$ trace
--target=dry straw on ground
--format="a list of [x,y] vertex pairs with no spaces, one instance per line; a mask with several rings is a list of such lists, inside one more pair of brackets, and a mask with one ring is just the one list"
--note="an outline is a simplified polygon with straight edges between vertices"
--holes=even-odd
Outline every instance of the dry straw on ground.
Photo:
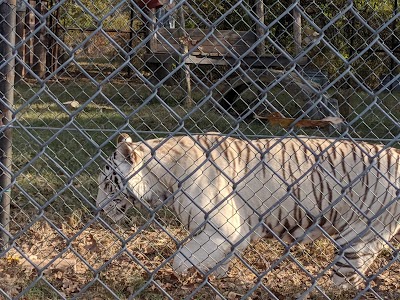
[[[289,252],[276,240],[264,240],[253,245],[246,250],[242,259],[234,258],[227,278],[218,279],[211,276],[205,280],[201,274],[194,272],[186,276],[177,276],[171,269],[170,261],[166,261],[176,250],[175,242],[171,237],[182,239],[185,235],[184,229],[170,220],[171,216],[165,214],[168,219],[162,220],[164,229],[152,224],[141,232],[137,226],[115,226],[115,232],[97,222],[88,227],[84,227],[84,222],[79,223],[73,214],[69,223],[52,224],[42,221],[36,223],[16,241],[14,249],[9,251],[7,257],[0,259],[1,289],[10,296],[16,296],[38,278],[42,278],[31,287],[23,299],[57,299],[60,295],[67,297],[78,296],[79,299],[112,299],[113,295],[102,285],[105,285],[122,300],[139,290],[144,289],[135,299],[166,299],[167,292],[173,299],[182,299],[189,296],[194,299],[240,299],[245,296],[249,299],[272,299],[270,294],[274,294],[278,299],[294,299],[306,291],[324,268],[328,266],[334,255],[334,248],[325,238],[308,245],[298,245],[291,248]],[[400,299],[400,265],[397,260],[372,283],[374,290],[385,299]],[[352,299],[358,291],[341,291],[333,287],[329,278],[331,271],[327,270],[316,282],[331,299]],[[385,249],[371,268],[370,275],[385,267],[392,258],[392,253]],[[322,293],[314,289],[308,299],[324,299]],[[374,294],[367,292],[364,299],[374,299]],[[268,269],[272,269],[260,279],[259,275]],[[50,286],[58,291],[59,296]],[[149,285],[143,288],[150,280]]]

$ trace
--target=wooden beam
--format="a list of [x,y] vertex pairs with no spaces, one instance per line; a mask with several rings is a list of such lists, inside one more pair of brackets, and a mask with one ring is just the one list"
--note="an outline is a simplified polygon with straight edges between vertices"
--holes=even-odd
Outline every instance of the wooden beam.
[[[241,61],[244,67],[253,68],[284,67],[290,65],[293,61],[283,56],[275,56],[271,55],[262,57],[254,56],[247,56],[242,58]],[[189,55],[185,61],[186,64],[209,65],[232,66],[237,65],[237,60],[230,56],[205,56]],[[172,63],[176,64],[179,63],[179,55],[175,54],[165,53],[155,53],[151,54],[145,54],[143,58],[147,63],[151,63],[162,64]],[[298,60],[297,63],[299,65],[305,65],[309,60],[305,57]]]

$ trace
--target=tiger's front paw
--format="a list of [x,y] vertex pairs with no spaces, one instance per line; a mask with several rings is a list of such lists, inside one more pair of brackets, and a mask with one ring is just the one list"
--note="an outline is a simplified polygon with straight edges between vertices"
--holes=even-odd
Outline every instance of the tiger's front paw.
[[363,283],[363,277],[359,275],[354,273],[349,273],[351,274],[346,274],[347,276],[340,275],[336,274],[333,275],[332,278],[334,285],[344,290],[349,290],[359,288]]
[[200,261],[195,257],[193,255],[187,258],[183,254],[179,252],[176,256],[173,262],[173,268],[176,273],[181,274],[186,274],[190,273],[193,268],[195,268],[201,272],[206,273],[208,272],[216,266],[215,270],[213,270],[211,274],[218,278],[222,278],[227,276],[228,268],[228,263],[222,264],[221,266],[217,266],[217,264],[208,265]]

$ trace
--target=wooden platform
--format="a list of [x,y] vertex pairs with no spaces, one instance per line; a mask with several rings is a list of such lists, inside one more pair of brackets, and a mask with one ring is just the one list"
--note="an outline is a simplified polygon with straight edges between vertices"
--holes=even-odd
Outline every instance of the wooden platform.
[[255,50],[251,50],[251,46],[256,42],[257,36],[252,32],[245,31],[223,30],[197,29],[182,29],[184,30],[165,28],[159,28],[154,38],[151,43],[151,52],[156,53],[170,53],[168,54],[180,53],[181,45],[182,30],[188,38],[188,52],[194,51],[200,55],[207,56],[225,56],[223,55],[238,56],[243,54],[248,51],[249,55],[256,56]]
[[[284,68],[294,63],[284,55],[257,55],[259,45],[256,34],[250,31],[223,30],[203,29],[183,29],[158,28],[156,33],[150,41],[148,45],[150,51],[145,54],[143,58],[147,66],[152,72],[152,78],[149,79],[154,83],[167,77],[172,65],[176,65],[182,62],[189,65],[237,66],[239,63],[242,69],[267,69],[272,67],[279,68]],[[301,58],[295,62],[299,65],[303,65],[308,62],[308,58]],[[186,48],[183,52],[183,42],[182,38],[185,38]]]
[[[213,65],[233,66],[239,62],[244,65],[253,68],[286,66],[292,62],[283,55],[263,55],[259,56],[256,52],[256,47],[257,37],[253,32],[247,31],[199,29],[184,29],[185,34],[188,38],[187,45],[187,51],[190,53],[186,57],[184,62],[188,64]],[[163,28],[159,28],[155,36],[150,43],[150,52],[144,56],[146,62],[151,63],[159,63],[166,64],[179,62],[182,55],[182,46],[180,40],[182,32],[177,29]],[[302,59],[297,62],[299,64],[305,64],[308,59]]]

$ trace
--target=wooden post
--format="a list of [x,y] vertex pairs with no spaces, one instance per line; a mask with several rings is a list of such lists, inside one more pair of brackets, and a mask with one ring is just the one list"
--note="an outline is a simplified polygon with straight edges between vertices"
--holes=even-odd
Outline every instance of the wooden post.
[[[154,54],[155,45],[157,37],[155,30],[155,9],[150,9],[146,6],[142,8],[143,14],[142,19],[144,30],[145,37],[152,35],[151,39],[147,42],[146,47],[146,51],[150,54]],[[146,63],[146,66],[151,73],[149,80],[151,83],[156,84],[162,79],[163,79],[168,75],[164,67],[164,64],[160,63]]]
[[[298,56],[302,49],[302,30],[301,28],[302,24],[301,15],[298,7],[297,4],[293,10],[293,17],[294,21],[293,26],[293,32],[295,48],[295,55]],[[301,1],[293,0],[293,4],[294,3],[298,2],[299,5]]]
[[[399,45],[398,40],[398,35],[395,34],[397,26],[397,21],[399,21],[395,18],[392,23],[391,29],[392,29],[391,45],[390,49],[394,52],[397,46]],[[389,78],[393,79],[394,73],[397,66],[393,57],[391,57],[390,62],[390,69],[392,70],[391,77]],[[394,0],[393,9],[393,16],[397,15],[398,11],[398,0]],[[393,83],[390,87],[393,90],[397,83]]]
[[[16,26],[16,38],[15,45],[24,40],[25,40],[26,34],[25,16],[26,14],[26,5],[22,0],[18,0],[17,3]],[[15,61],[15,80],[16,82],[20,79],[25,77],[26,70],[21,62]],[[20,61],[25,62],[25,51],[26,53],[25,42],[18,48],[18,57]]]
[[[337,96],[340,103],[340,114],[346,119],[351,113],[351,107],[349,101],[352,94],[352,90],[351,86],[353,86],[354,82],[350,76],[347,81],[348,85],[346,88],[341,88]],[[348,41],[348,54],[351,59],[354,53],[354,30],[356,27],[355,17],[352,13],[348,13],[351,14],[347,18],[348,22],[346,25],[346,29],[344,33]],[[353,5],[353,0],[348,0],[346,5]]]
[[[40,78],[44,78],[46,74],[46,60],[47,52],[46,31],[44,27],[41,27],[37,32],[34,39],[34,46],[33,44],[34,50],[33,65],[32,69],[35,74]],[[35,9],[42,15],[46,13],[47,7],[47,1],[41,1],[39,0],[36,4]],[[35,29],[47,22],[44,20],[37,20],[37,16],[35,19],[36,26],[35,24]]]
[[[51,35],[47,35],[47,44],[44,46],[47,46],[46,64],[48,72],[53,73],[57,70],[60,64],[59,60],[60,52],[59,54],[60,49],[59,44]],[[60,27],[58,22],[59,18],[59,8],[57,8],[53,14],[53,16],[49,18],[48,23],[48,28],[53,31],[54,35],[60,37],[59,30]],[[54,0],[50,0],[49,7],[53,7],[56,1]],[[46,9],[47,11],[47,6]]]
[[185,25],[184,10],[182,5],[178,12],[178,18],[179,30],[178,28],[179,36],[180,48],[181,55],[179,63],[180,65],[183,64],[184,76],[184,86],[187,92],[186,98],[184,104],[187,107],[192,107],[194,104],[192,96],[191,80],[190,73],[190,66],[182,59],[184,55],[188,53],[189,49],[189,44],[191,41],[185,29]]
[[[129,42],[128,40],[129,53],[133,48],[134,30],[134,26],[135,10],[133,4],[129,5],[130,11],[130,16],[129,25],[130,23],[129,30]],[[132,74],[132,71],[128,64],[127,69],[127,73],[129,78],[130,78]],[[131,56],[130,59],[131,61]]]
[[12,147],[12,129],[8,126],[12,119],[12,111],[10,110],[13,106],[14,98],[14,83],[15,75],[14,71],[15,61],[13,54],[13,49],[15,46],[16,7],[16,0],[3,0],[0,5],[0,34],[3,38],[0,41],[0,66],[3,66],[0,70],[1,77],[0,78],[0,248],[6,248],[9,241],[9,235],[8,237],[10,218],[11,191]]
[[265,50],[265,41],[264,39],[265,31],[262,25],[260,25],[265,23],[265,17],[264,12],[265,14],[264,2],[255,0],[256,1],[252,1],[252,8],[254,13],[257,18],[258,22],[256,22],[256,35],[258,39],[258,40],[262,39],[262,42],[259,43],[256,48],[256,54],[259,56],[264,56],[266,51]]
[[[25,48],[24,52],[25,54],[24,61],[27,65],[31,67],[33,64],[33,57],[32,53],[33,45],[33,40],[31,37],[30,39],[25,41],[25,43],[24,48]],[[25,21],[25,28],[26,36],[30,35],[32,32],[34,28],[34,17],[33,13],[31,10],[27,11],[26,10]],[[32,0],[29,0],[30,7],[31,6],[35,6],[36,1]]]
[[155,14],[154,9],[148,9],[146,6],[144,9],[143,7],[143,12],[149,17],[147,18],[143,17],[145,29],[145,35],[148,36],[148,35],[153,34],[152,38],[151,38],[147,44],[148,49],[152,50],[154,47],[156,36],[154,33],[155,31]]

